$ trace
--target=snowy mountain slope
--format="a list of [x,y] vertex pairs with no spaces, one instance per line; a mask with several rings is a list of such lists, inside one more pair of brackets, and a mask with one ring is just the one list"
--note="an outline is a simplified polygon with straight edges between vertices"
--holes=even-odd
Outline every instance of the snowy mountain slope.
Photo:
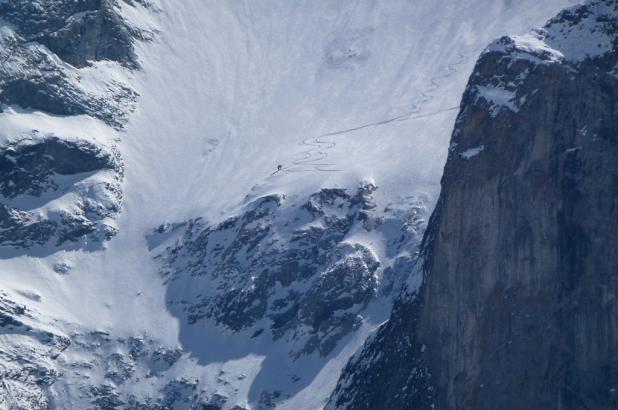
[[3,173],[1,235],[2,253],[11,256],[10,248],[21,248],[26,252],[44,254],[53,252],[55,246],[64,245],[93,249],[116,233],[115,218],[121,207],[123,166],[121,156],[113,142],[135,105],[137,93],[129,87],[130,68],[138,68],[133,46],[134,40],[147,40],[149,32],[123,16],[124,11],[136,7],[126,2],[109,1],[81,2],[62,0],[30,2],[8,0],[0,3],[0,41],[2,45],[0,71],[0,109],[2,113],[0,135],[1,168]]
[[[505,33],[521,32],[540,24],[569,2],[565,1],[531,2],[472,0],[455,4],[451,1],[257,2],[161,0],[120,4],[118,11],[134,26],[155,34],[133,45],[140,70],[130,71],[125,65],[107,61],[81,67],[62,64],[67,76],[92,93],[115,91],[114,84],[125,83],[139,95],[133,112],[125,108],[109,125],[87,116],[77,126],[68,123],[80,117],[44,117],[54,127],[70,127],[65,136],[77,135],[93,138],[95,127],[117,146],[124,165],[122,209],[114,223],[117,233],[103,250],[92,252],[55,248],[46,257],[16,256],[0,260],[2,286],[12,299],[57,319],[58,333],[75,334],[75,341],[55,363],[64,373],[50,388],[55,408],[100,408],[154,406],[181,408],[203,402],[230,408],[237,404],[255,407],[321,408],[333,389],[342,366],[380,321],[387,319],[391,296],[375,301],[372,320],[365,320],[339,340],[335,352],[290,358],[289,351],[298,351],[298,343],[251,336],[255,329],[236,332],[204,321],[197,330],[187,327],[183,311],[169,306],[169,294],[180,292],[160,277],[161,263],[153,258],[178,238],[157,239],[158,249],[149,249],[149,236],[158,225],[202,220],[201,233],[245,212],[252,202],[271,196],[292,198],[299,205],[323,189],[344,189],[352,195],[367,180],[378,186],[372,197],[379,212],[395,204],[408,211],[411,199],[423,198],[421,221],[434,204],[457,107],[476,56],[491,39]],[[172,364],[161,369],[151,362],[159,347],[172,353]],[[380,236],[367,249],[376,255],[388,254],[386,236]],[[119,380],[102,365],[136,368]],[[132,354],[129,340],[143,340],[145,355]],[[197,304],[193,281],[180,299]],[[12,107],[0,116],[29,120],[18,109]],[[212,254],[198,259],[195,269],[204,270],[212,260]],[[67,363],[92,363],[77,372],[67,371]],[[345,232],[330,249],[335,249],[353,236]],[[24,104],[22,99],[4,99],[5,103]],[[187,266],[180,264],[178,274],[187,275]],[[275,223],[285,223],[284,211]],[[34,300],[22,294],[38,294]],[[181,397],[175,404],[165,400]],[[277,163],[284,169],[275,173]]]
[[[456,112],[450,111],[433,116],[421,117],[458,106],[464,82],[484,39],[486,43],[500,33],[521,31],[543,20],[565,3],[535,5],[477,1],[458,5],[421,2],[411,5],[404,1],[380,5],[368,1],[326,5],[319,2],[304,2],[300,4],[203,2],[173,5],[159,15],[165,16],[160,53],[140,52],[150,58],[139,112],[131,119],[135,137],[125,141],[128,151],[137,158],[159,158],[162,151],[180,161],[140,161],[143,167],[134,167],[135,180],[157,180],[157,187],[142,186],[141,195],[144,201],[147,188],[158,193],[161,205],[155,220],[181,220],[197,214],[216,218],[226,205],[239,203],[254,186],[260,193],[292,186],[311,194],[323,185],[343,185],[352,180],[352,187],[362,177],[392,181],[394,193],[414,180],[416,189],[435,190],[435,182],[443,164],[445,139],[439,142],[433,135],[448,135]],[[297,165],[313,147],[305,145],[321,135],[397,118],[405,119],[407,115],[420,118],[388,123],[322,139],[338,144],[333,148],[322,142],[327,158],[322,162],[336,164],[323,167],[342,171],[319,174],[308,166]],[[279,162],[289,171],[312,171],[281,173],[269,178]],[[145,144],[159,134],[176,135],[153,144]],[[193,105],[200,114],[199,119],[180,107]],[[250,164],[250,172],[240,172],[239,163]],[[172,191],[158,189],[159,184],[177,188]],[[179,209],[177,218],[170,216],[169,208]],[[381,183],[385,196],[393,194]],[[171,76],[177,70],[182,70],[183,76]],[[174,206],[188,201],[192,206]],[[172,79],[175,87],[165,86]],[[438,15],[442,24],[434,22]]]
[[[56,408],[56,398],[50,387],[60,379],[67,380],[81,374],[66,359],[80,350],[95,351],[80,346],[80,332],[90,332],[63,320],[67,316],[49,307],[38,309],[46,294],[39,291],[53,285],[53,276],[68,273],[72,266],[70,261],[59,259],[43,262],[45,257],[52,257],[62,250],[100,251],[117,232],[116,218],[121,210],[123,167],[121,155],[115,141],[135,105],[137,93],[129,87],[130,68],[137,68],[137,58],[133,51],[133,41],[147,39],[147,33],[139,23],[124,15],[126,10],[145,7],[127,2],[106,1],[82,2],[62,0],[25,2],[8,0],[0,3],[0,42],[1,46],[0,81],[0,167],[2,175],[0,194],[0,257],[3,261],[1,317],[0,378],[2,385],[0,407],[10,409],[39,409]],[[72,407],[65,390],[65,397],[58,399],[62,408]],[[69,347],[73,348],[67,357],[59,355]],[[125,52],[118,54],[108,52],[117,50],[121,44]]]

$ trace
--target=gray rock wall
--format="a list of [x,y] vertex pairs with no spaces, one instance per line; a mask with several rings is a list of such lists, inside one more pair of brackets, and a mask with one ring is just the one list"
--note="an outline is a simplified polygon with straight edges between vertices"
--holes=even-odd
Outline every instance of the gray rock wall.
[[[329,404],[330,408],[453,409],[618,409],[618,232],[618,80],[612,71],[617,59],[615,49],[598,57],[569,60],[543,50],[524,49],[517,39],[502,38],[481,56],[464,95],[442,182],[442,192],[425,237],[422,265],[425,278],[419,295],[405,293],[387,322],[349,364]],[[551,43],[553,25],[562,25],[566,41],[585,19],[599,24],[616,47],[616,4],[605,0],[559,15],[539,35]],[[599,27],[582,27],[589,36],[599,32]]]

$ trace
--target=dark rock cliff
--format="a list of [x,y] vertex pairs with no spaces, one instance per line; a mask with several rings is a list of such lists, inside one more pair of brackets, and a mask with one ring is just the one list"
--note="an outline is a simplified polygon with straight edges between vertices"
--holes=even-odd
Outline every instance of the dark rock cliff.
[[390,319],[348,364],[328,406],[332,408],[534,409],[618,409],[618,257],[615,250],[618,246],[618,80],[616,76],[618,9],[615,1],[590,1],[586,5],[564,11],[543,28],[527,36],[499,39],[480,57],[464,95],[444,173],[440,198],[425,237],[419,268],[424,282],[418,291],[411,286],[398,303]]

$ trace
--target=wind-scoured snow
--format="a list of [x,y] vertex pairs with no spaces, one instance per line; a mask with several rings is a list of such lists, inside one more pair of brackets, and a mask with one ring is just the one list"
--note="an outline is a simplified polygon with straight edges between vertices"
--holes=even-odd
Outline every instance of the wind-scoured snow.
[[[117,349],[129,358],[132,337],[139,337],[153,353],[158,345],[168,350],[185,349],[181,357],[149,379],[144,376],[153,369],[136,364],[141,382],[122,391],[154,396],[168,380],[186,380],[174,389],[191,388],[194,379],[198,390],[228,398],[223,408],[269,402],[268,397],[255,397],[255,392],[279,390],[280,396],[270,398],[280,408],[321,409],[336,384],[341,368],[378,323],[368,323],[342,340],[336,353],[325,358],[306,355],[293,364],[283,343],[255,347],[218,327],[206,325],[193,332],[168,310],[164,281],[150,251],[147,236],[160,224],[202,218],[213,226],[222,222],[257,198],[273,194],[304,198],[325,188],[355,189],[362,181],[374,181],[376,208],[409,198],[426,198],[427,210],[434,205],[460,98],[476,58],[491,39],[507,33],[521,33],[542,23],[569,2],[565,0],[539,1],[477,0],[454,2],[447,0],[412,2],[406,0],[341,2],[321,1],[245,1],[159,0],[149,9],[122,4],[121,11],[129,21],[152,34],[149,41],[135,43],[141,71],[127,72],[117,63],[101,62],[68,72],[89,92],[95,93],[98,88],[128,83],[138,93],[137,104],[124,129],[117,130],[90,116],[53,116],[34,111],[10,109],[0,113],[0,130],[7,139],[29,126],[44,132],[97,140],[105,146],[112,140],[120,151],[124,165],[123,208],[116,221],[117,235],[98,251],[58,249],[39,257],[23,254],[0,258],[1,288],[25,305],[33,305],[48,318],[59,318],[58,328],[80,333],[81,347],[69,347],[62,363],[78,363],[89,350],[108,359],[113,352],[103,340],[119,340]],[[56,408],[80,408],[84,400],[73,390],[81,380],[70,378],[56,382]],[[79,370],[94,381],[102,380],[101,369]],[[199,344],[209,350],[207,362],[193,346]],[[282,378],[268,376],[279,371],[287,378],[289,384],[278,386]],[[124,363],[114,355],[109,366],[121,369]],[[390,304],[374,307],[385,318]],[[188,346],[182,344],[180,333],[194,338]],[[372,244],[379,254],[384,244]],[[293,376],[305,378],[295,386]]]

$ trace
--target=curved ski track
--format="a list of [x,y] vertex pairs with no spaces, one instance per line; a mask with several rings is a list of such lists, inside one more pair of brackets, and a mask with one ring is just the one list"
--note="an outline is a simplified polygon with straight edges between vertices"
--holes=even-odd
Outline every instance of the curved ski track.
[[325,162],[329,156],[327,151],[334,149],[337,145],[335,138],[338,136],[369,128],[377,127],[391,123],[411,120],[421,118],[431,117],[442,113],[459,109],[459,105],[424,114],[422,114],[423,105],[435,99],[435,93],[441,86],[439,81],[452,76],[457,71],[456,67],[467,61],[469,57],[469,53],[459,53],[457,61],[448,65],[445,74],[432,77],[426,90],[421,93],[421,97],[417,101],[413,102],[409,111],[394,117],[380,121],[361,125],[354,127],[331,132],[312,137],[305,138],[300,144],[309,148],[301,153],[302,157],[293,161],[292,164],[283,167],[281,171],[294,173],[301,172],[339,172],[344,170],[335,168],[337,164],[333,163]]

